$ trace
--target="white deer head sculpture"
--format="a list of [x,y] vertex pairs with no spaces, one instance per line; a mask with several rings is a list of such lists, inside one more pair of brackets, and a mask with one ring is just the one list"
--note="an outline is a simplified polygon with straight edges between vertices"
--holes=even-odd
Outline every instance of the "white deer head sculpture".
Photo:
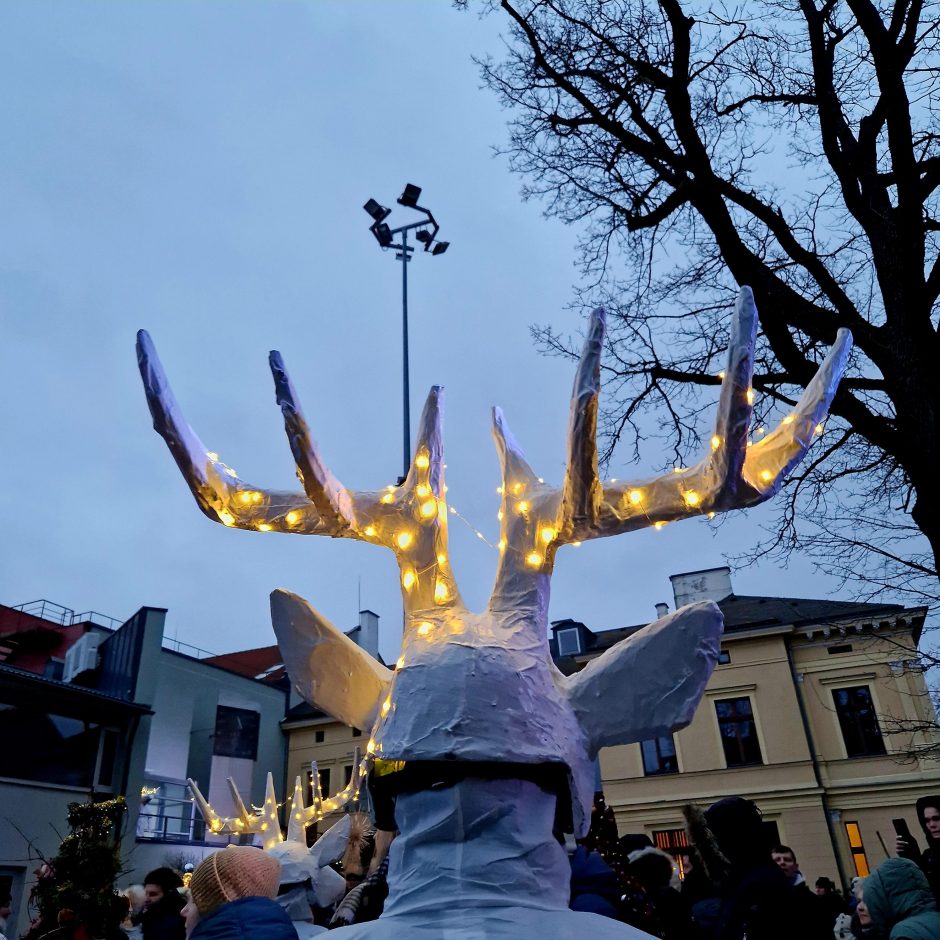
[[391,548],[398,561],[406,620],[401,656],[394,670],[380,665],[297,596],[280,590],[272,594],[272,615],[284,661],[297,688],[309,701],[352,726],[372,729],[368,754],[404,761],[504,762],[520,765],[560,765],[567,769],[575,833],[583,835],[588,828],[594,787],[593,760],[601,746],[639,741],[688,725],[717,659],[722,617],[711,601],[683,608],[625,639],[569,678],[560,674],[551,661],[547,639],[550,576],[559,546],[757,504],[771,497],[807,450],[835,392],[851,346],[851,335],[843,331],[796,407],[774,432],[748,447],[752,407],[751,374],[757,315],[750,288],[740,289],[714,432],[703,460],[686,470],[635,483],[602,483],[597,472],[596,419],[606,315],[599,309],[592,316],[573,388],[565,480],[559,488],[544,483],[530,467],[498,408],[493,410],[493,431],[502,466],[500,555],[495,585],[485,612],[473,613],[463,605],[449,562],[442,429],[442,388],[432,388],[423,411],[411,470],[401,486],[373,492],[348,490],[322,462],[279,353],[269,355],[277,394],[304,493],[262,490],[245,483],[203,445],[182,416],[147,333],[138,334],[138,358],[155,428],[165,438],[203,513],[227,526],[351,538]]

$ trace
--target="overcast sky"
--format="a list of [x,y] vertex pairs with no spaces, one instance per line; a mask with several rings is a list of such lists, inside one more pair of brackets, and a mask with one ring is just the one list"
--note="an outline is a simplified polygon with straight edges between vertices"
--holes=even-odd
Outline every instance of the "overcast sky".
[[[506,115],[482,84],[470,55],[500,54],[502,19],[455,12],[445,0],[274,2],[49,2],[0,6],[0,252],[3,554],[0,563],[0,601],[11,606],[44,597],[77,611],[92,609],[124,620],[143,604],[169,608],[167,634],[215,653],[273,643],[267,597],[275,586],[295,590],[343,629],[356,623],[359,601],[381,615],[383,654],[396,657],[402,611],[392,553],[357,542],[227,530],[202,516],[150,420],[134,355],[135,330],[149,329],[181,405],[205,444],[255,486],[297,486],[267,364],[268,349],[281,350],[327,462],[347,486],[368,489],[396,481],[401,461],[401,265],[374,243],[362,205],[370,195],[391,206],[406,181],[418,184],[452,248],[443,257],[419,256],[410,267],[412,409],[416,420],[430,384],[445,385],[448,494],[452,504],[495,543],[499,468],[490,437],[489,406],[500,403],[535,470],[551,482],[561,480],[572,365],[540,356],[529,338],[530,323],[548,323],[574,335],[583,324],[571,309],[576,232],[541,217],[541,207],[519,201],[520,182],[491,150],[505,139]],[[713,531],[698,520],[561,550],[556,564],[551,613],[604,629],[653,619],[655,601],[671,601],[669,574],[717,565],[755,541],[765,508]],[[497,554],[458,522],[451,525],[452,556],[464,598],[475,608],[486,603]],[[766,565],[736,574],[737,593],[824,597],[835,586],[797,562],[786,573]],[[642,476],[660,467],[614,463],[611,476]],[[394,224],[411,219],[397,206]]]

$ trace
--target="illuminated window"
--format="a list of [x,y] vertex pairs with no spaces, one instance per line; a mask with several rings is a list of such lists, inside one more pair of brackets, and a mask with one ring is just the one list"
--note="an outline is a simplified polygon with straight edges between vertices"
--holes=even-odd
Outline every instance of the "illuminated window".
[[870,871],[861,835],[859,824],[856,822],[846,822],[845,827],[848,840],[856,873],[860,877],[867,877]]
[[868,685],[831,690],[848,757],[855,757],[885,754],[885,747],[878,724],[870,691]]
[[685,877],[688,860],[691,851],[689,839],[685,828],[654,831],[651,836],[656,847],[672,855],[679,869],[680,879]]
[[643,761],[644,773],[646,776],[678,773],[679,769],[674,739],[672,735],[667,735],[641,742],[641,750]]
[[763,764],[750,698],[746,697],[716,700],[715,705],[726,763],[728,767]]

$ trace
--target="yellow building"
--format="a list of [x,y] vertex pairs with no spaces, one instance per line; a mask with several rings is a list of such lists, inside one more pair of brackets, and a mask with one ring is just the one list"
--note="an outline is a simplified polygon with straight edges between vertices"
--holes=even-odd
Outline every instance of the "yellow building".
[[[940,790],[940,769],[916,753],[932,743],[940,749],[940,735],[907,730],[916,723],[937,721],[923,678],[914,661],[927,609],[838,601],[734,595],[728,567],[671,576],[676,606],[707,598],[717,601],[726,619],[720,659],[691,725],[674,735],[643,743],[604,749],[599,758],[606,802],[613,808],[620,833],[645,833],[660,846],[675,850],[685,843],[682,806],[691,800],[705,806],[725,796],[740,795],[755,800],[777,840],[792,847],[808,880],[824,875],[845,883],[856,874],[865,874],[895,851],[892,818],[905,817],[913,833],[920,833],[913,809],[916,798]],[[639,627],[593,633],[581,624],[563,620],[552,624],[551,648],[562,671],[573,672]]]
[[[691,726],[667,738],[602,750],[599,771],[607,803],[613,808],[620,833],[646,833],[660,846],[677,851],[685,842],[682,806],[692,800],[705,806],[727,795],[742,795],[756,801],[778,840],[793,847],[808,881],[824,875],[844,883],[893,854],[894,832],[891,820],[903,816],[915,834],[921,831],[912,811],[916,798],[940,790],[940,768],[915,752],[934,742],[940,754],[940,735],[898,730],[907,723],[937,721],[922,676],[913,662],[927,610],[923,608],[824,600],[739,596],[733,593],[728,567],[671,576],[676,606],[707,598],[717,601],[726,619],[721,657]],[[340,790],[352,772],[354,750],[363,735],[305,704],[297,704],[281,725],[288,736],[288,781],[299,775],[309,783],[311,762],[316,762],[324,792]],[[643,625],[594,633],[580,622],[565,620],[553,622],[548,643],[560,669],[570,674]],[[353,640],[365,634],[375,655],[378,618],[371,630],[349,632]],[[665,614],[668,605],[658,604],[657,615]]]

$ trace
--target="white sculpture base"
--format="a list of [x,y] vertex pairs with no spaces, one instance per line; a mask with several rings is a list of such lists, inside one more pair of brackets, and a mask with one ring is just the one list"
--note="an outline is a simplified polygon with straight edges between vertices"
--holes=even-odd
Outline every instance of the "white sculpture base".
[[532,782],[516,780],[483,780],[470,778],[450,787],[398,796],[395,817],[401,832],[392,844],[389,855],[389,895],[383,915],[379,920],[334,931],[337,940],[396,938],[415,940],[585,940],[644,939],[649,935],[630,926],[593,914],[569,911],[570,868],[565,852],[552,835],[556,798]]

